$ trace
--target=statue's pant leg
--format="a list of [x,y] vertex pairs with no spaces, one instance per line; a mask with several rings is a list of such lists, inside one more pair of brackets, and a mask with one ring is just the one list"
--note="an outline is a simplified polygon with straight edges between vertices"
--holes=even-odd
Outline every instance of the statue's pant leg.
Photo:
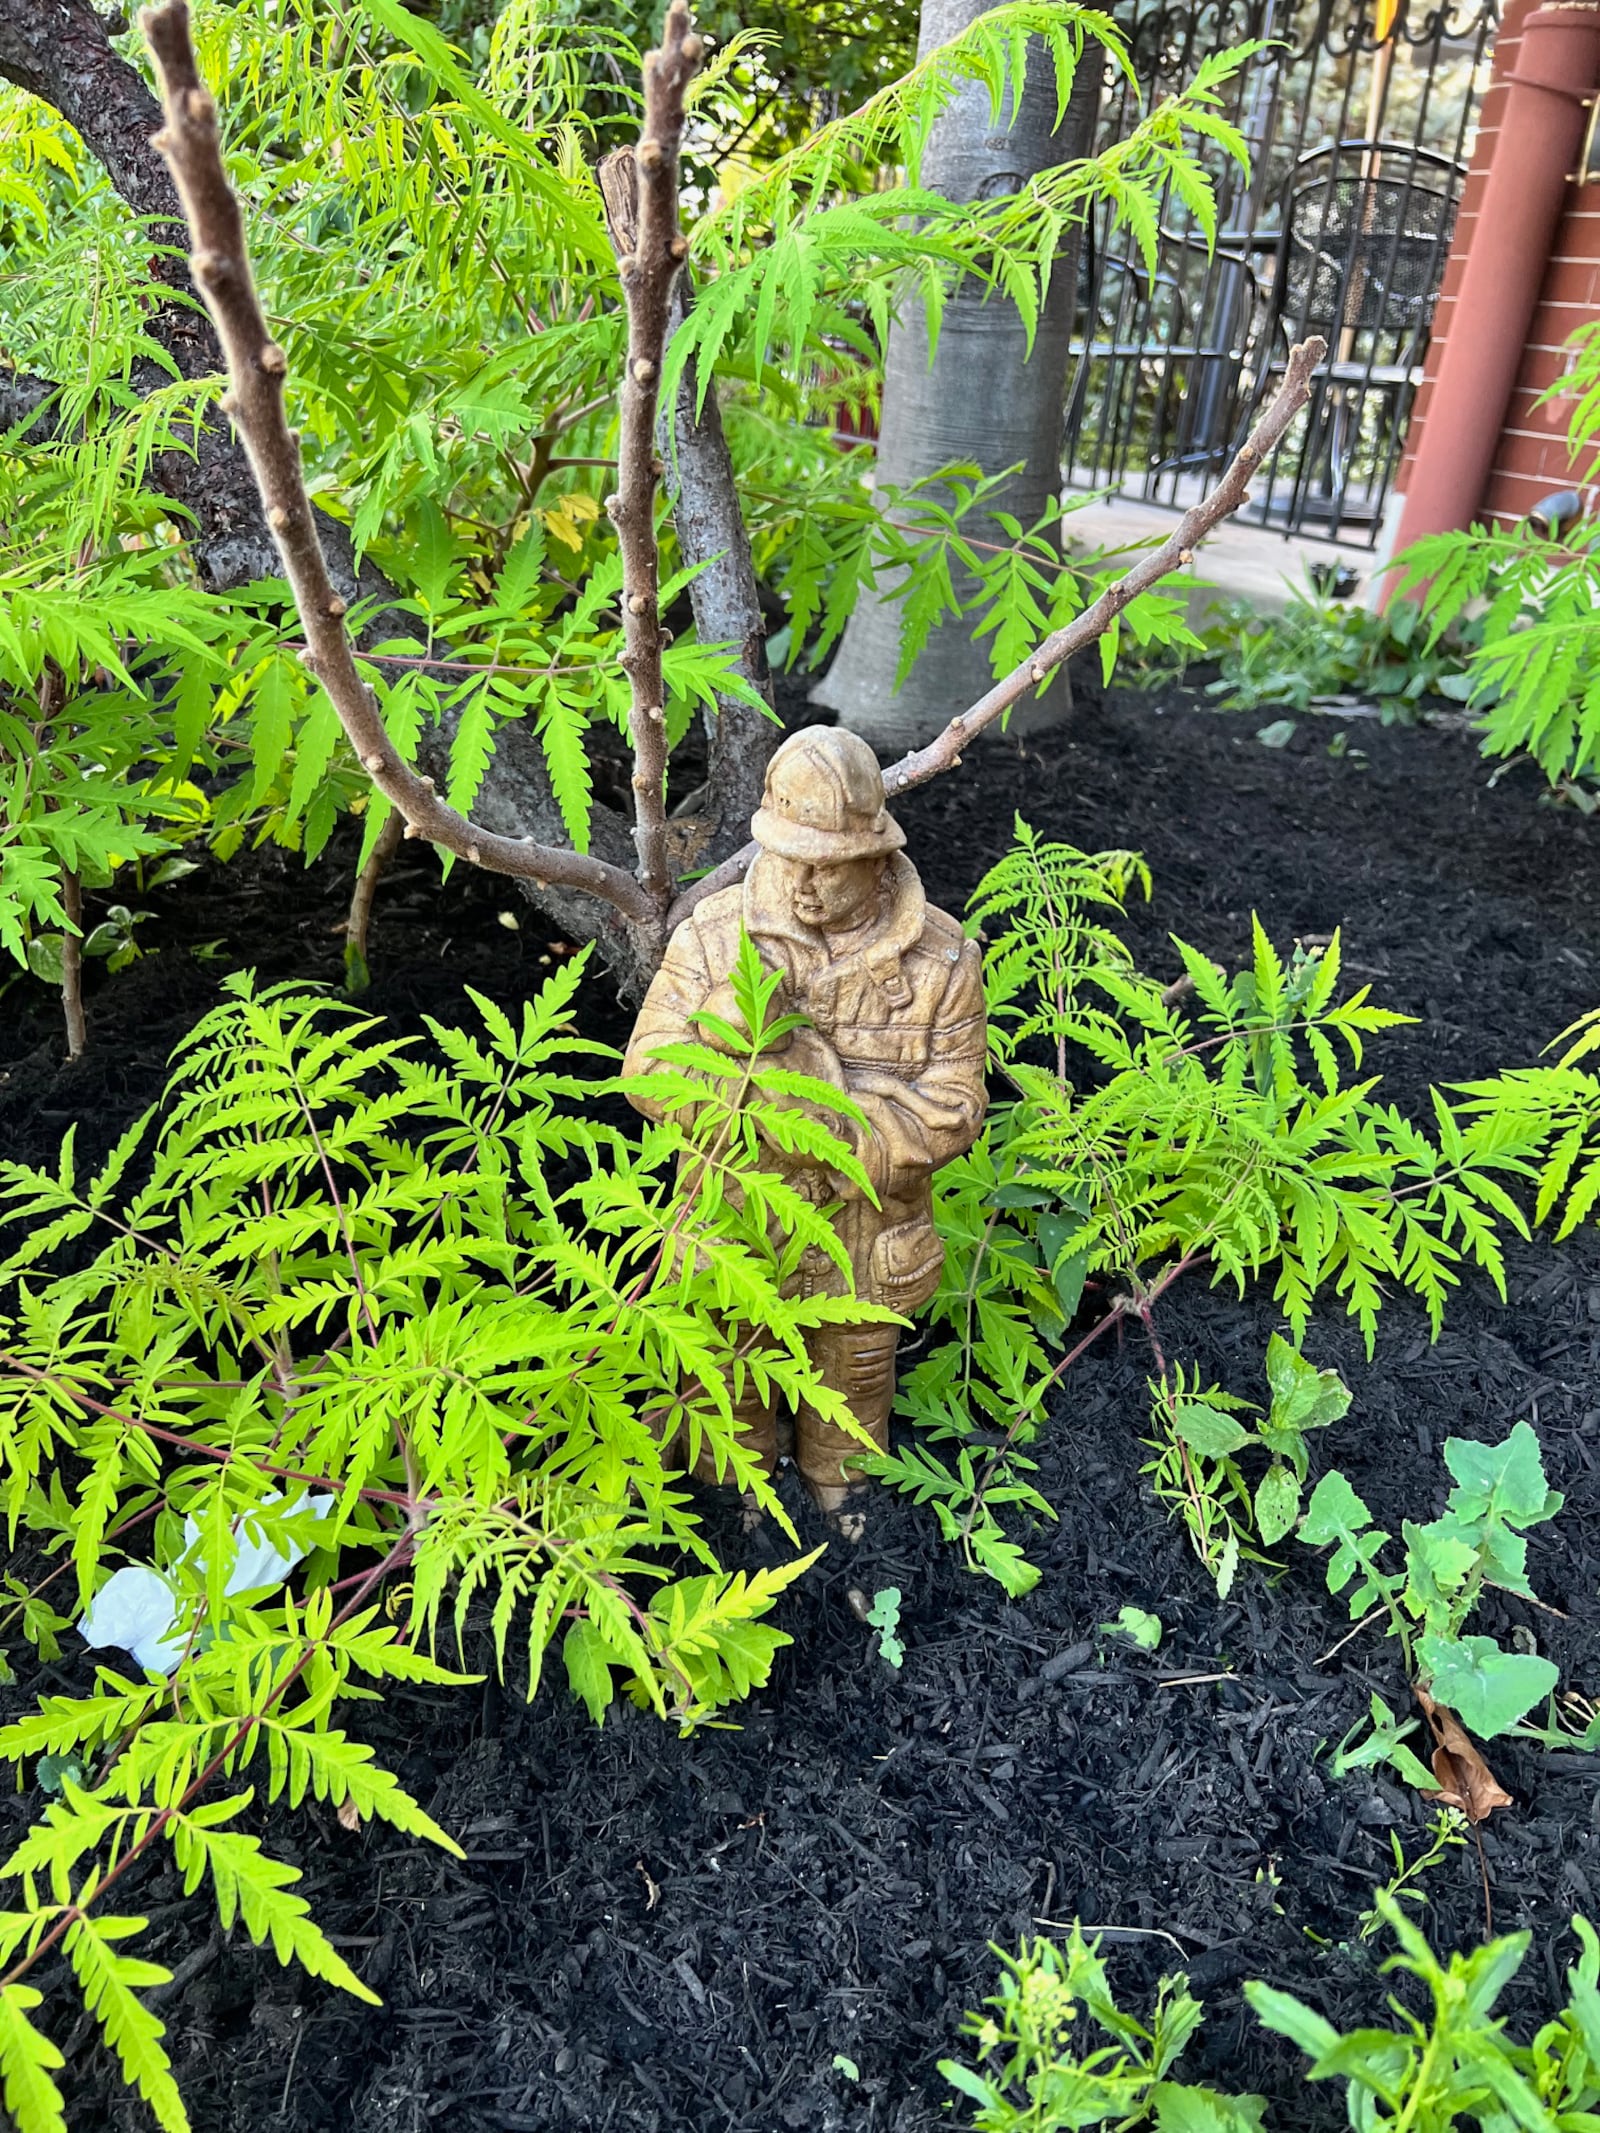
[[[733,1404],[739,1433],[768,1476],[776,1471],[778,1452],[774,1402],[762,1401],[748,1380],[744,1395]],[[719,1473],[715,1455],[708,1440],[702,1435],[700,1449],[692,1470],[697,1481],[729,1485],[734,1477],[726,1465]]]
[[[879,1323],[869,1325],[820,1327],[808,1336],[807,1349],[823,1382],[844,1395],[852,1413],[880,1450],[887,1450],[889,1418],[894,1394],[898,1327]],[[849,1461],[865,1454],[862,1442],[802,1405],[796,1415],[796,1463],[812,1491],[825,1505],[859,1482],[860,1476],[847,1469]]]

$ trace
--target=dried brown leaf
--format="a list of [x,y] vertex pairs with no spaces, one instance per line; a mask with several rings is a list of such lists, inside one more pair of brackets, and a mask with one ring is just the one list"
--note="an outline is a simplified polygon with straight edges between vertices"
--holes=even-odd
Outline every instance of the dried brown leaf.
[[1414,1692],[1432,1730],[1436,1744],[1430,1763],[1439,1784],[1438,1792],[1422,1795],[1462,1811],[1473,1825],[1484,1821],[1495,1809],[1514,1805],[1513,1798],[1495,1778],[1477,1745],[1470,1739],[1455,1714],[1435,1702],[1427,1692],[1417,1687]]

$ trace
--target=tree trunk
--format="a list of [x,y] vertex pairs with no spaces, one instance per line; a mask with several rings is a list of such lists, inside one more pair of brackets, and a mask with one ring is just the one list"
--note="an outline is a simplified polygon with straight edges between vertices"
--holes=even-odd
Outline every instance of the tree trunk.
[[[773,709],[774,693],[765,648],[765,630],[750,547],[713,381],[697,414],[698,367],[691,359],[680,377],[674,405],[661,410],[662,444],[678,542],[685,566],[703,566],[689,589],[699,641],[737,645],[739,672]],[[707,714],[708,779],[694,818],[704,832],[704,864],[717,864],[747,841],[750,818],[760,803],[768,761],[782,735],[782,727],[736,697],[719,695],[716,715]],[[681,323],[693,296],[686,270],[675,293],[672,331]]]
[[[989,476],[1017,466],[992,503],[1030,525],[1060,488],[1060,447],[1066,370],[1076,307],[1077,242],[1056,263],[1030,357],[1020,315],[1010,300],[969,283],[947,301],[931,366],[926,318],[920,303],[911,302],[891,329],[887,351],[877,479],[903,487],[952,462],[974,462]],[[886,576],[877,592],[864,592],[848,623],[834,665],[811,695],[887,756],[928,741],[954,713],[983,695],[993,679],[987,640],[972,641],[978,616],[948,620],[935,628],[901,689],[894,688],[900,648],[900,609]],[[963,83],[931,130],[920,179],[927,188],[958,202],[1016,193],[1036,172],[1091,153],[1102,75],[1099,48],[1091,43],[1085,51],[1061,128],[1053,131],[1056,98],[1053,70],[1036,46],[1014,127],[995,131],[988,90],[980,83]],[[919,59],[970,26],[995,0],[922,0]],[[1044,699],[1019,705],[1012,726],[1054,724],[1071,708],[1064,673]],[[1007,536],[986,509],[969,515],[962,528],[972,539],[1005,542]]]

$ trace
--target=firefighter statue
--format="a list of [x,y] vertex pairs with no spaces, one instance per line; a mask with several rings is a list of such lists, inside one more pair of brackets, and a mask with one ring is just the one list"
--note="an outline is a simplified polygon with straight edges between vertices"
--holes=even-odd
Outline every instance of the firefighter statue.
[[[944,1254],[932,1222],[931,1175],[974,1144],[985,1112],[986,1026],[979,951],[953,919],[929,905],[887,803],[879,763],[866,741],[840,728],[812,727],[790,735],[773,756],[752,834],[760,850],[743,882],[708,896],[675,931],[637,1019],[626,1062],[627,1074],[648,1077],[653,1046],[707,1036],[689,1017],[706,1008],[739,1025],[727,980],[745,930],[768,968],[785,974],[776,1008],[808,1019],[789,1039],[784,1065],[847,1092],[869,1121],[865,1132],[833,1118],[834,1131],[853,1132],[878,1205],[833,1173],[790,1170],[792,1182],[817,1204],[840,1203],[835,1219],[860,1296],[909,1316],[938,1286]],[[817,1328],[807,1342],[814,1366],[878,1447],[887,1448],[898,1333],[893,1323]],[[792,1455],[816,1503],[836,1515],[858,1481],[850,1462],[862,1452],[861,1442],[804,1407],[792,1419]],[[750,1448],[769,1473],[790,1444],[789,1419],[761,1406],[754,1392],[737,1416]],[[807,1251],[791,1293],[844,1293],[843,1277],[825,1254]],[[631,1099],[646,1115],[661,1116],[644,1088]],[[703,1451],[699,1479],[718,1479]]]

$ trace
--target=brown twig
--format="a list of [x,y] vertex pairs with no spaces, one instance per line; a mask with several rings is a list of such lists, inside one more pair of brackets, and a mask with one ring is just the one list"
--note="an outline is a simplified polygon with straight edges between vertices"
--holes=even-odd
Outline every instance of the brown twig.
[[304,484],[298,440],[284,416],[285,352],[270,336],[249,267],[242,215],[222,163],[216,105],[197,72],[186,0],[163,0],[140,17],[158,68],[167,123],[155,140],[173,172],[194,243],[192,272],[222,341],[232,389],[223,404],[242,436],[309,646],[303,661],[321,682],[357,755],[379,792],[405,817],[407,831],[491,871],[587,892],[615,906],[637,926],[658,931],[661,901],[621,868],[574,851],[494,834],[441,801],[432,782],[404,763],[360,674],[344,623],[345,605],[329,578]]
[[74,869],[64,868],[61,875],[62,905],[68,922],[61,936],[61,991],[68,1046],[68,1061],[77,1061],[86,1048],[86,1025],[82,994],[83,908],[81,877]]
[[393,812],[385,823],[371,852],[357,879],[346,924],[344,954],[347,991],[353,995],[367,990],[370,980],[367,952],[369,926],[377,887],[394,858],[402,838],[403,822],[398,812]]
[[686,0],[671,0],[659,48],[646,54],[643,71],[644,105],[640,139],[632,154],[610,158],[603,176],[610,224],[628,316],[628,346],[620,397],[617,489],[606,501],[623,561],[624,668],[631,684],[630,728],[634,752],[635,839],[641,884],[663,914],[673,889],[665,803],[666,743],[655,497],[662,466],[654,451],[657,409],[673,289],[689,247],[678,223],[678,169],[686,91],[702,57],[703,43],[693,29]]
[[[956,716],[930,744],[903,757],[884,771],[885,792],[892,798],[960,765],[965,747],[1060,665],[1103,635],[1133,599],[1173,571],[1191,565],[1199,542],[1246,501],[1251,478],[1278,444],[1308,397],[1315,370],[1326,354],[1326,343],[1314,338],[1292,348],[1280,388],[1215,488],[1184,515],[1166,541],[1146,554],[1075,619],[1045,639],[1034,652],[963,713]],[[755,856],[755,844],[748,844],[684,893],[669,912],[669,926],[681,921],[703,897],[742,878]]]

